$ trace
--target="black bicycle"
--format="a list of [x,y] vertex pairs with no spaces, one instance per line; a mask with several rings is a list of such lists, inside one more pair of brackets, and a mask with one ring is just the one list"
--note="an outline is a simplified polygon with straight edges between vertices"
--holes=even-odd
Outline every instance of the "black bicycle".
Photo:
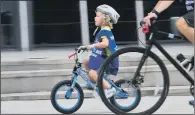
[[[169,90],[169,74],[167,68],[162,60],[155,53],[151,51],[152,45],[156,46],[159,51],[175,66],[172,67],[175,67],[189,82],[191,84],[190,89],[191,94],[194,95],[194,81],[192,77],[188,71],[187,71],[172,57],[169,54],[155,39],[159,35],[166,36],[164,37],[181,38],[179,36],[169,33],[164,32],[157,29],[156,23],[154,23],[154,24],[147,29],[148,28],[143,29],[143,31],[150,35],[145,48],[141,47],[128,47],[122,48],[118,50],[106,59],[101,68],[100,73],[99,71],[98,83],[99,93],[102,100],[107,107],[113,112],[117,114],[134,115],[149,115],[153,113],[161,107],[161,106],[164,102],[168,94]],[[148,109],[147,110],[135,113],[132,113],[133,111],[129,112],[131,113],[126,112],[123,111],[116,107],[106,99],[103,89],[102,85],[102,81],[104,73],[105,72],[107,67],[113,59],[117,58],[121,55],[127,53],[132,53],[131,55],[135,55],[134,53],[139,53],[140,59],[136,58],[138,65],[138,67],[131,68],[130,67],[128,71],[132,71],[132,69],[135,69],[135,73],[132,74],[131,83],[132,87],[139,89],[141,85],[145,83],[145,79],[149,79],[140,73],[144,67],[145,69],[144,63],[147,62],[147,59],[150,58],[150,63],[154,62],[156,63],[155,67],[157,66],[159,67],[159,71],[160,73],[161,71],[162,75],[161,81],[163,81],[161,88],[161,92],[159,96],[158,95],[159,98],[155,104]],[[145,22],[141,21],[140,23],[141,25]],[[148,105],[145,104],[142,108]],[[150,74],[150,78],[152,76],[151,72]],[[160,76],[156,76],[157,78]],[[154,80],[152,79],[150,79],[150,80]],[[134,64],[133,62],[132,65]],[[125,67],[120,67],[123,68]],[[148,29],[148,33],[147,32]]]

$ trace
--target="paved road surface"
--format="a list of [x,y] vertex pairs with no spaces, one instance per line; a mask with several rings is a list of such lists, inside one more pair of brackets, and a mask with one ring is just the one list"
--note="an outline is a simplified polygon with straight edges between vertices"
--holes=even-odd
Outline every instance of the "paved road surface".
[[[30,114],[28,113],[35,114],[61,114],[55,110],[52,106],[50,102],[50,100],[35,100],[33,101],[2,101],[1,104],[1,113],[4,114]],[[192,99],[192,97],[190,96],[168,96],[165,102],[158,111],[155,112],[155,114],[194,114],[194,109],[193,107],[188,105],[188,101]],[[112,113],[111,111],[107,109],[107,107],[98,99],[93,98],[89,99],[85,99],[83,104],[82,107],[75,113],[84,114],[105,114]],[[139,108],[136,109],[139,110],[142,108],[146,107],[148,106],[145,103],[149,103],[155,100],[155,97],[143,97],[145,101],[146,102],[140,104]]]

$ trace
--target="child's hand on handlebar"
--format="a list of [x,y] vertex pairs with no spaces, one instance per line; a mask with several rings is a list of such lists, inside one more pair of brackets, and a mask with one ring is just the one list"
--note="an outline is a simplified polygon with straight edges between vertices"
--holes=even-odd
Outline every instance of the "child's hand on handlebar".
[[86,50],[87,48],[87,46],[81,46],[77,49],[80,50]]
[[93,49],[94,48],[94,44],[91,45],[81,46],[77,49],[79,50],[77,51],[86,50],[88,51]]
[[77,51],[78,51],[78,54],[81,50],[86,51],[90,51],[94,52],[96,49],[94,44],[90,44],[92,45],[81,46],[79,47]]
[[94,48],[94,44],[90,45],[88,45],[87,48],[88,50],[92,50],[90,49]]

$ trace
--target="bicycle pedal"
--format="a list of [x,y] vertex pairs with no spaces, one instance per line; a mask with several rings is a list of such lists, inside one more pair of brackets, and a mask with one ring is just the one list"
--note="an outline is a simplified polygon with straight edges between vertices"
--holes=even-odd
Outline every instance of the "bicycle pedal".
[[[188,60],[186,57],[185,58],[183,54],[178,54],[176,57],[176,58],[179,62],[180,66],[187,72],[189,72],[193,69],[193,65],[192,61]],[[191,58],[191,60],[192,60],[192,59]]]

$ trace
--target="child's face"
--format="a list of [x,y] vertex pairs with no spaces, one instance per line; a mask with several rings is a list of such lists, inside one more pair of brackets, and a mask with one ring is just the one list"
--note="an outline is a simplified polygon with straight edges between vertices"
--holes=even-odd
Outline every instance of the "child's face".
[[96,26],[101,26],[104,22],[104,17],[105,17],[103,13],[99,12],[96,12],[95,23]]

